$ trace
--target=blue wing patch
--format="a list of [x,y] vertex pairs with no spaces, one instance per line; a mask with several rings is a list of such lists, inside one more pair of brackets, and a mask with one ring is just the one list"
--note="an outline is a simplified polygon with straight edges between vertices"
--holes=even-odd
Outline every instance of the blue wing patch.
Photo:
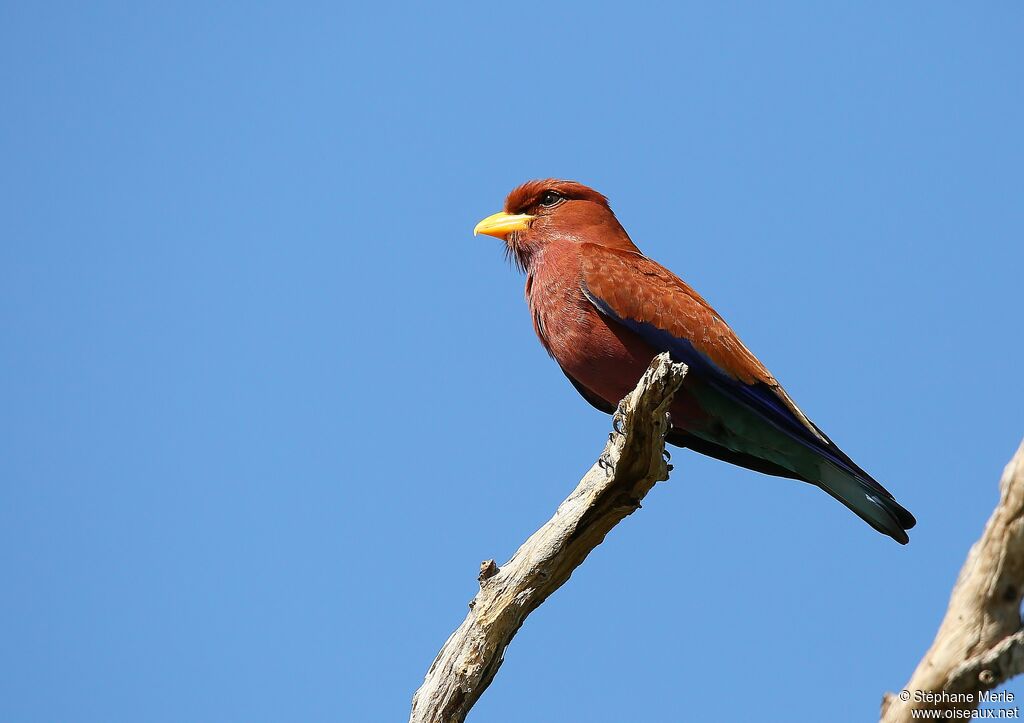
[[688,365],[693,372],[722,394],[742,404],[756,413],[767,422],[808,448],[827,459],[841,469],[884,491],[880,485],[857,465],[830,440],[825,443],[818,439],[774,392],[771,387],[763,383],[746,384],[730,376],[709,358],[694,347],[690,341],[646,322],[641,322],[618,315],[607,302],[594,294],[583,284],[582,291],[601,313],[621,324],[640,336],[645,342],[659,351],[669,351],[673,358]]

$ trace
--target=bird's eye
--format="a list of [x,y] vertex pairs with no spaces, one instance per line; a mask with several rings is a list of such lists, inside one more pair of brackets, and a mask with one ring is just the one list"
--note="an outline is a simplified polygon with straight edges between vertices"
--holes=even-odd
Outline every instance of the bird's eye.
[[542,196],[539,202],[540,206],[545,207],[551,207],[557,204],[565,198],[562,195],[554,191],[546,191]]

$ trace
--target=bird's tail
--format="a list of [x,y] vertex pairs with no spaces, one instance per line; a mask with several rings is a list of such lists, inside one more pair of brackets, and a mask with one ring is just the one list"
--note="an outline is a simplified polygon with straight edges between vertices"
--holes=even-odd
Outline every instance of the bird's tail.
[[902,506],[880,485],[872,480],[860,478],[826,461],[822,461],[820,465],[819,486],[846,506],[878,531],[891,537],[901,544],[906,544],[910,541],[906,531],[910,529],[917,523],[915,517]]

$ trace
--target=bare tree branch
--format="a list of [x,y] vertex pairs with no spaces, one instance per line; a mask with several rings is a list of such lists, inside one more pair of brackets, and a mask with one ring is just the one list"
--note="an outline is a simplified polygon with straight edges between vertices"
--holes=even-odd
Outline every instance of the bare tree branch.
[[468,616],[443,646],[413,699],[410,723],[460,723],[496,675],[508,644],[529,614],[562,585],[616,524],[640,507],[640,502],[657,481],[667,479],[669,468],[664,457],[664,437],[668,429],[667,410],[686,373],[686,366],[671,362],[667,353],[656,357],[636,388],[621,403],[614,422],[617,432],[612,434],[602,455],[549,521],[523,544],[508,563],[497,569],[493,560],[482,563],[479,577],[481,589],[470,603]]
[[882,723],[902,723],[912,720],[913,709],[968,710],[978,708],[980,694],[991,690],[1024,670],[1024,631],[1021,623],[1020,608],[1024,590],[1024,446],[1023,442],[1004,471],[1000,484],[1000,499],[979,540],[971,549],[952,593],[945,617],[930,648],[899,695],[886,694],[882,708]]

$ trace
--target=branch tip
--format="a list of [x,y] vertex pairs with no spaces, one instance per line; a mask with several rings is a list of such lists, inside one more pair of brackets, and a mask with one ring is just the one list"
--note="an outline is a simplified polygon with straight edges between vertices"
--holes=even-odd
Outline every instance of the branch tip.
[[[503,659],[504,651],[531,612],[560,587],[619,522],[634,511],[655,483],[667,477],[663,442],[667,427],[667,410],[686,373],[686,365],[673,363],[666,353],[655,358],[634,389],[616,408],[610,436],[600,457],[572,492],[560,505],[552,518],[528,539],[500,570],[493,559],[482,561],[479,574],[480,590],[470,604],[471,610],[459,628],[448,638],[413,698],[410,723],[461,723],[494,677]],[[484,584],[501,571],[501,584]]]

